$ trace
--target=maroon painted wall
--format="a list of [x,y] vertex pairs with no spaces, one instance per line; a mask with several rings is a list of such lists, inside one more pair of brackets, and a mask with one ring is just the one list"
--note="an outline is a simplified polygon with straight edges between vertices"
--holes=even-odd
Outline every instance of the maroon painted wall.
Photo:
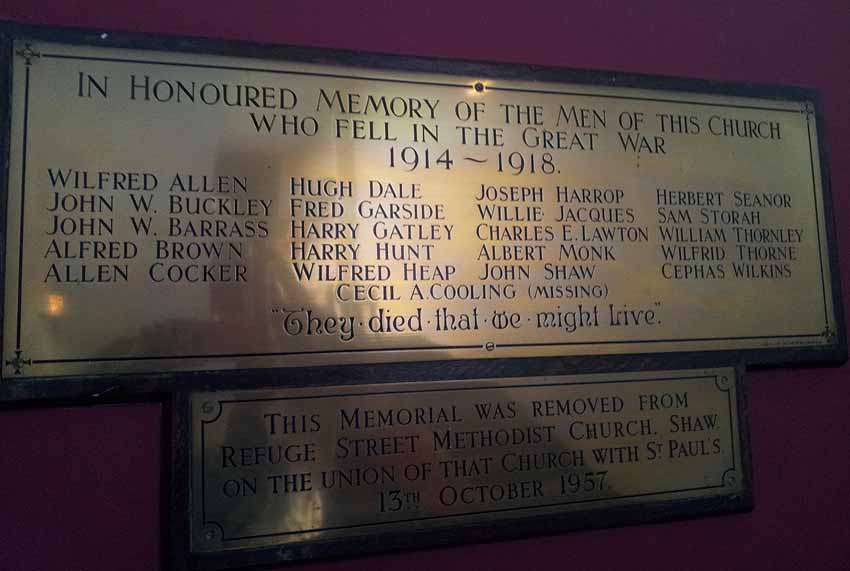
[[[841,260],[846,278],[850,273],[850,8],[847,1],[810,2],[730,1],[692,2],[589,1],[503,2],[442,1],[406,2],[269,1],[265,3],[159,0],[125,3],[113,1],[2,0],[0,18],[21,22],[317,46],[444,57],[529,63],[741,81],[793,84],[815,87],[823,93]],[[402,569],[608,569],[618,567],[665,569],[850,569],[850,371],[847,367],[751,372],[752,433],[757,507],[753,513],[666,524],[585,532],[520,541],[413,552],[303,566],[313,570]],[[0,569],[157,569],[162,556],[160,483],[162,411],[151,403],[99,407],[13,410],[0,413]]]

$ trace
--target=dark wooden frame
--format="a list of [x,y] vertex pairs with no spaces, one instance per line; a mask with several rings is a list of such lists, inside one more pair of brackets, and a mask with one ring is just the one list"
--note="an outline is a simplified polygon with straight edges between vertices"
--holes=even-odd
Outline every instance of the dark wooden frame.
[[[681,91],[792,101],[813,101],[819,142],[826,230],[832,295],[837,327],[833,345],[821,347],[796,347],[726,351],[688,351],[613,355],[466,360],[240,370],[60,377],[20,380],[7,378],[0,382],[0,409],[15,406],[81,405],[145,400],[162,403],[168,426],[164,432],[167,487],[163,490],[166,505],[163,538],[167,560],[176,568],[193,568],[199,565],[248,565],[283,561],[293,554],[274,548],[211,556],[192,556],[188,551],[190,451],[189,442],[189,396],[192,391],[249,389],[277,387],[284,383],[287,387],[525,376],[617,371],[704,368],[741,363],[740,374],[745,366],[819,365],[840,364],[847,360],[847,346],[822,107],[818,93],[808,88],[675,78],[613,72],[579,70],[512,64],[474,62],[192,38],[167,37],[108,31],[39,27],[0,22],[0,158],[0,233],[5,239],[10,135],[12,40],[52,41],[78,45],[170,51],[342,65],[386,70],[423,71],[491,78],[532,80]],[[697,500],[658,506],[612,510],[601,515],[571,514],[567,517],[528,522],[523,528],[503,525],[421,537],[381,537],[380,542],[357,543],[336,542],[303,549],[298,555],[306,558],[348,555],[385,550],[389,544],[399,548],[525,536],[583,527],[600,527],[696,516],[723,511],[741,511],[752,507],[752,494],[724,502]],[[745,446],[747,490],[751,490],[748,420],[744,381],[739,374],[741,434]],[[4,286],[5,250],[0,247],[0,293]]]
[[[823,187],[832,292],[838,327],[833,345],[820,347],[792,347],[709,352],[714,362],[742,362],[755,365],[774,365],[808,363],[841,363],[847,359],[846,339],[836,247],[835,227],[823,136],[824,128],[818,93],[804,88],[730,83],[606,72],[573,70],[509,64],[500,64],[360,53],[336,50],[261,45],[196,39],[156,37],[145,35],[35,27],[6,24],[0,27],[0,66],[6,70],[0,90],[1,127],[0,153],[7,158],[9,146],[12,39],[55,41],[74,44],[231,55],[409,71],[425,70],[433,72],[491,77],[647,88],[799,101],[814,100],[818,130]],[[243,371],[181,374],[136,374],[63,377],[39,380],[6,378],[0,384],[0,401],[82,398],[109,392],[126,397],[189,388],[210,388],[231,377],[246,377]],[[631,355],[583,357],[548,357],[493,359],[484,364],[474,360],[462,361],[469,365],[469,374],[461,374],[460,378],[476,376],[481,368],[499,370],[519,366],[526,370],[542,367],[547,370],[569,368],[577,362],[593,370],[595,363],[623,357],[624,362],[631,360]],[[644,367],[669,366],[671,361],[690,360],[699,352],[639,353],[633,357]],[[311,379],[314,371],[329,367],[304,367],[251,372],[249,377]],[[388,368],[388,373],[400,365],[351,365],[343,368],[347,379],[363,377],[359,370],[367,370],[366,378],[374,378],[374,370]],[[5,237],[6,201],[0,200],[0,231]],[[0,189],[7,190],[8,161],[4,161],[5,167],[0,175]]]
[[[485,78],[520,79],[670,90],[796,101],[814,101],[821,153],[819,158],[822,175],[832,293],[837,325],[833,345],[814,347],[792,347],[713,351],[691,351],[591,356],[515,358],[458,361],[449,366],[458,379],[500,374],[506,369],[522,369],[529,374],[580,369],[591,369],[613,359],[650,368],[670,367],[672,362],[691,362],[700,354],[711,354],[709,362],[742,362],[750,365],[771,366],[794,364],[838,364],[847,360],[847,351],[831,194],[826,159],[823,118],[818,93],[806,88],[747,84],[507,64],[458,61],[311,48],[276,46],[196,39],[159,37],[146,35],[24,26],[0,23],[0,67],[5,70],[0,89],[0,156],[9,157],[12,40],[54,41],[79,45],[174,51],[366,67],[388,70],[421,71],[469,75]],[[130,397],[189,389],[204,389],[232,386],[238,376],[248,386],[254,385],[253,378],[261,385],[283,376],[294,382],[311,382],[320,370],[322,376],[339,374],[348,380],[396,377],[395,372],[418,368],[413,363],[378,365],[351,365],[343,367],[297,367],[265,370],[75,376],[20,380],[7,377],[0,384],[0,402],[10,401],[96,397],[108,391],[113,397]],[[0,182],[0,233],[5,238],[8,161],[4,159]],[[427,361],[428,368],[446,369],[446,362]],[[5,261],[0,257],[0,270],[5,274]],[[0,274],[0,289],[6,285]]]

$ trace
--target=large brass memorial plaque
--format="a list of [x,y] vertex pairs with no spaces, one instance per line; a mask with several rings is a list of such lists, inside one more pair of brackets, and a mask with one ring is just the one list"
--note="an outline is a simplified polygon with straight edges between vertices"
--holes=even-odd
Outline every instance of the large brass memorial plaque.
[[462,538],[479,527],[500,523],[518,533],[630,522],[749,507],[749,458],[743,434],[746,418],[739,418],[740,390],[734,369],[699,370],[494,379],[279,390],[196,393],[191,398],[191,550],[200,553],[279,545],[278,558],[332,555],[330,548],[306,550],[305,545],[351,540],[363,550],[386,549],[405,544],[400,539],[382,540],[387,534],[418,535],[420,542],[433,543],[442,531]]
[[841,338],[828,236],[828,213],[813,102],[543,81],[536,77],[500,79],[491,68],[414,60],[416,71],[356,66],[15,40],[11,59],[10,126],[6,213],[3,376],[7,378],[435,360],[739,350],[838,350]]

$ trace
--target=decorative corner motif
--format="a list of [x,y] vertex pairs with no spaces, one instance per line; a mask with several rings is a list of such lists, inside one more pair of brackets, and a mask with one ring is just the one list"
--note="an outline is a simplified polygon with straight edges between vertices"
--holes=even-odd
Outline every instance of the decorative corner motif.
[[223,529],[217,522],[207,522],[204,526],[202,535],[205,542],[210,543],[216,543],[221,541],[223,537]]
[[29,67],[32,65],[33,60],[41,57],[41,53],[35,48],[31,44],[27,43],[24,48],[16,51],[16,55],[23,57],[25,60],[25,65]]
[[8,359],[4,362],[7,366],[11,366],[14,370],[14,374],[18,375],[22,374],[24,366],[32,365],[32,360],[23,358],[22,349],[15,349],[15,357],[12,359]]
[[200,408],[201,413],[208,416],[213,417],[202,421],[205,424],[215,422],[220,416],[222,411],[222,407],[220,401],[205,401]]
[[734,487],[738,485],[738,477],[737,473],[734,469],[730,469],[723,473],[722,479],[723,485],[728,488]]
[[830,325],[827,325],[821,333],[821,335],[828,344],[833,344],[835,341],[837,336],[836,331],[832,329]]
[[715,385],[720,391],[727,392],[731,389],[731,380],[728,375],[717,375],[715,378]]
[[801,102],[801,107],[800,111],[805,117],[807,121],[814,117],[815,112],[813,103],[809,101]]

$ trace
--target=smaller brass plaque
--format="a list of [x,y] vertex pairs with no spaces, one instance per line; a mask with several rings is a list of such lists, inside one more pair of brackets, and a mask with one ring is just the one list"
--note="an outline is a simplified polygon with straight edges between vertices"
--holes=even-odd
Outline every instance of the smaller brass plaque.
[[196,553],[280,545],[298,558],[299,548],[315,542],[380,538],[384,534],[430,533],[510,522],[520,525],[544,518],[554,523],[572,513],[607,512],[626,507],[640,510],[698,500],[712,501],[719,511],[725,500],[745,496],[747,481],[738,413],[739,388],[734,368],[705,370],[626,373],[415,383],[401,383],[300,389],[199,393],[192,395],[192,429],[191,550]]

